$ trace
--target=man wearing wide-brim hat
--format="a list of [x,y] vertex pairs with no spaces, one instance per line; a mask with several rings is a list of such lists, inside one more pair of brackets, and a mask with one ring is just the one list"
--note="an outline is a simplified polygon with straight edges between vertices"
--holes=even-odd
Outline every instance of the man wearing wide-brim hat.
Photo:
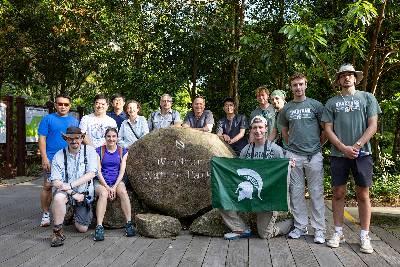
[[97,173],[98,168],[97,161],[97,154],[93,146],[81,145],[85,135],[79,127],[67,127],[66,133],[62,133],[63,139],[67,142],[68,146],[56,153],[52,161],[51,176],[49,179],[54,187],[53,196],[53,203],[52,207],[54,228],[51,246],[55,247],[63,245],[65,238],[62,228],[66,210],[66,204],[74,205],[74,214],[75,226],[78,232],[86,232],[92,219],[92,214],[90,198],[88,196],[94,197],[91,189],[93,185],[92,180]]
[[327,246],[335,248],[345,241],[342,227],[343,223],[344,206],[346,190],[346,184],[351,170],[356,187],[359,215],[361,225],[360,242],[360,251],[364,253],[372,253],[373,251],[369,236],[369,231],[371,212],[371,208],[369,196],[369,188],[372,184],[373,160],[372,162],[370,140],[377,130],[378,115],[382,112],[375,97],[370,93],[362,91],[356,90],[355,86],[360,83],[363,77],[363,72],[354,70],[356,69],[350,64],[343,64],[336,74],[334,84],[340,87],[341,92],[327,101],[322,118],[324,124],[326,135],[332,144],[330,161],[333,192],[332,208],[335,230],[332,238],[328,240]]

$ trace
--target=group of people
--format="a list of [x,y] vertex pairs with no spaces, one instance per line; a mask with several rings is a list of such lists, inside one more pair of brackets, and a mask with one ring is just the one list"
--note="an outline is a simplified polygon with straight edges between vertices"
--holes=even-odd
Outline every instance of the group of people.
[[[340,93],[328,100],[325,106],[318,101],[306,96],[307,77],[300,73],[292,75],[289,81],[294,100],[285,103],[285,93],[279,90],[273,91],[270,98],[268,90],[264,87],[257,88],[256,95],[260,106],[251,113],[250,134],[250,143],[241,150],[240,157],[253,159],[285,157],[292,160],[289,187],[290,209],[293,216],[294,226],[291,232],[288,221],[277,223],[273,212],[257,213],[257,222],[259,237],[266,238],[288,233],[289,238],[297,239],[307,234],[309,219],[314,232],[314,242],[324,244],[326,233],[323,176],[323,156],[321,150],[324,143],[329,140],[332,146],[330,160],[331,180],[333,195],[332,204],[334,227],[334,233],[326,243],[329,247],[336,248],[345,241],[343,230],[343,217],[347,182],[351,171],[355,183],[361,229],[360,234],[360,252],[372,254],[373,250],[369,236],[371,212],[369,189],[372,185],[373,166],[370,140],[377,130],[378,116],[381,112],[378,102],[371,93],[355,89],[363,78],[363,73],[354,69],[351,64],[343,64],[337,72],[334,83],[340,88]],[[251,231],[234,211],[221,211],[222,218],[233,232],[225,234],[225,238],[230,240],[249,236]],[[306,183],[311,202],[309,217],[305,194]],[[233,137],[227,138],[225,128],[220,138],[228,143]],[[272,100],[273,110],[267,100]],[[229,106],[223,106],[227,113]],[[276,142],[271,146],[271,141]]]
[[[329,247],[337,247],[344,241],[343,228],[343,219],[346,185],[351,170],[355,182],[361,227],[360,240],[361,252],[372,254],[373,250],[369,236],[369,226],[371,214],[369,188],[372,184],[372,169],[371,146],[369,141],[377,129],[377,120],[381,110],[373,94],[355,89],[364,76],[350,64],[343,64],[336,74],[335,83],[341,90],[324,105],[318,101],[306,96],[307,77],[299,73],[292,75],[289,81],[294,100],[286,102],[286,92],[277,89],[271,93],[265,85],[256,89],[256,96],[259,106],[249,115],[250,126],[245,115],[237,114],[235,99],[228,97],[222,103],[226,116],[218,121],[215,133],[234,150],[239,157],[249,159],[272,158],[291,158],[291,167],[289,189],[291,211],[293,215],[294,228],[288,221],[276,223],[276,212],[265,212],[257,214],[258,235],[263,238],[270,238],[280,234],[286,234],[295,240],[308,233],[308,210],[305,197],[306,183],[311,200],[310,222],[314,232],[314,242],[325,243],[325,217],[322,146],[328,139],[332,145],[330,160],[333,196],[332,204],[335,230],[333,236],[326,242]],[[99,199],[96,207],[97,223],[94,240],[104,240],[104,230],[102,223],[108,199],[114,199],[118,194],[127,222],[125,228],[126,235],[131,236],[135,234],[131,219],[129,199],[124,182],[124,175],[129,147],[148,132],[158,128],[173,127],[193,128],[200,131],[211,132],[214,125],[214,118],[211,110],[205,110],[205,98],[197,95],[192,101],[192,109],[182,121],[179,112],[172,109],[172,97],[165,93],[160,100],[160,110],[151,113],[148,119],[139,115],[141,105],[132,99],[126,102],[122,95],[114,95],[112,99],[113,112],[107,113],[108,103],[104,95],[95,96],[94,113],[84,116],[80,122],[68,115],[71,99],[66,96],[57,96],[55,104],[56,112],[45,117],[39,127],[39,145],[45,177],[41,198],[43,213],[41,226],[50,226],[49,208],[52,198],[54,224],[52,246],[61,246],[65,237],[62,232],[62,224],[66,203],[75,204],[75,224],[78,231],[86,232],[91,219],[90,202],[90,187],[94,188]],[[224,236],[230,240],[250,236],[251,232],[235,211],[221,211],[222,218],[232,232]],[[248,127],[250,134],[246,135]],[[97,176],[93,183],[90,181]]]

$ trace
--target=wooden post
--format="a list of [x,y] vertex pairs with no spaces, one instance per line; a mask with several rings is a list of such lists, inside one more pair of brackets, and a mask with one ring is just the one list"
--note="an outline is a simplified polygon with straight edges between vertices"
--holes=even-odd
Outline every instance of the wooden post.
[[3,98],[3,101],[6,105],[6,142],[3,153],[4,165],[4,171],[6,178],[11,178],[15,176],[15,172],[13,170],[14,164],[13,157],[14,153],[13,132],[13,96],[9,95]]
[[16,100],[16,111],[17,119],[16,117],[17,125],[17,149],[16,153],[17,157],[16,158],[17,176],[25,176],[26,174],[25,161],[26,163],[26,128],[25,105],[25,98],[23,97],[17,97]]

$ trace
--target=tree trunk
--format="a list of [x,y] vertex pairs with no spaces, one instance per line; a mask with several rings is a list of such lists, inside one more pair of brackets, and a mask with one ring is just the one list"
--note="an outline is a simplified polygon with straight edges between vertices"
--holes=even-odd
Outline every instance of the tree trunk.
[[191,81],[190,96],[192,100],[193,101],[196,95],[197,80],[198,66],[198,56],[197,41],[194,41],[193,53],[192,58],[192,66],[191,71],[192,69],[191,76]]
[[393,161],[396,162],[400,154],[400,109],[398,109],[396,119],[396,126],[394,134],[394,140],[392,152]]
[[386,4],[387,4],[387,0],[383,0],[383,2],[382,7],[378,16],[376,19],[375,27],[371,38],[370,44],[371,44],[369,52],[364,63],[363,70],[364,78],[362,82],[362,88],[365,92],[367,89],[369,72],[370,66],[376,51],[376,48],[378,40],[378,36],[380,32],[383,20],[384,20]]
[[235,55],[231,63],[230,79],[229,84],[229,95],[235,99],[236,105],[236,109],[238,109],[239,103],[238,91],[239,89],[239,69],[240,55],[239,55],[241,47],[240,42],[240,38],[242,35],[244,19],[244,10],[245,0],[239,0],[234,2],[234,51]]

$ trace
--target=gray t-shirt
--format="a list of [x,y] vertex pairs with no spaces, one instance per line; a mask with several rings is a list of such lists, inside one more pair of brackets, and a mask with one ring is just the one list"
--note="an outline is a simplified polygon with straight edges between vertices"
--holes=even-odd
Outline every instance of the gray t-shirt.
[[284,107],[279,118],[279,122],[283,127],[287,127],[289,131],[289,135],[287,147],[288,150],[296,154],[305,156],[317,154],[321,149],[320,139],[321,131],[321,118],[324,106],[318,101],[311,98],[306,98],[305,100],[300,102],[290,101]]
[[[322,117],[323,122],[333,123],[333,131],[342,143],[348,146],[355,144],[364,133],[368,126],[368,119],[381,113],[381,110],[375,97],[370,93],[356,90],[355,94],[352,96],[344,96],[338,95],[331,98],[327,101]],[[333,156],[344,157],[344,155],[332,145],[331,154]],[[371,153],[371,146],[369,142],[367,142],[362,149],[365,152]]]
[[283,149],[271,141],[267,140],[265,144],[261,146],[257,146],[253,143],[248,144],[242,149],[240,154],[240,158],[249,159],[267,159],[280,158],[284,158]]
[[272,105],[270,104],[266,109],[262,109],[259,107],[258,107],[254,110],[251,113],[249,122],[256,116],[263,116],[267,121],[268,125],[268,129],[267,136],[271,134],[275,121],[276,111]]
[[183,123],[186,124],[187,124],[192,128],[202,128],[206,126],[208,124],[214,124],[214,120],[212,112],[209,110],[204,110],[204,111],[200,118],[198,119],[197,119],[192,111],[187,113]]

